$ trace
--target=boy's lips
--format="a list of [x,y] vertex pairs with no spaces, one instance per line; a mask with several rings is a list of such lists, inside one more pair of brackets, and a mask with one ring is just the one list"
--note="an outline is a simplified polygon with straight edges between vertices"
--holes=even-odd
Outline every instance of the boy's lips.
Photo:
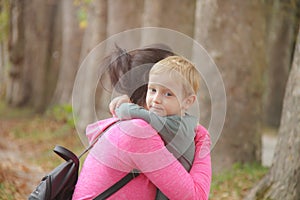
[[155,106],[151,106],[149,110],[153,112],[163,112],[164,111],[163,108]]

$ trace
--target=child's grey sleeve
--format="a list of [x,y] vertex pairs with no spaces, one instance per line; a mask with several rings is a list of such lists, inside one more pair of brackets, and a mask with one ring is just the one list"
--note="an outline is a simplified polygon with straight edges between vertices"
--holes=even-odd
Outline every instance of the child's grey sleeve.
[[195,149],[194,136],[195,138],[195,129],[198,122],[197,118],[189,115],[186,115],[181,117],[177,116],[172,116],[168,117],[167,123],[165,124],[163,129],[160,132],[160,136],[163,138],[167,145],[166,146],[169,151],[173,153],[175,157],[179,159],[179,160],[188,171],[192,165],[194,159]]
[[175,143],[181,144],[184,146],[187,144],[182,144],[186,141],[190,142],[191,140],[192,142],[195,136],[195,129],[197,125],[197,120],[195,117],[191,116],[187,115],[189,116],[178,117],[180,116],[172,116],[166,117],[166,121],[165,122],[164,127],[161,131],[160,134],[167,143],[168,143],[175,139]]
[[194,135],[190,133],[194,133],[194,129],[197,125],[197,121],[195,117],[188,115],[182,117],[178,116],[170,116],[162,117],[152,112],[150,112],[143,107],[137,105],[132,103],[124,103],[116,109],[116,114],[118,118],[123,119],[131,119],[135,118],[142,119],[149,123],[161,136],[166,142],[170,142],[174,137],[175,135],[179,133],[179,138],[181,137],[186,139],[189,138],[194,138]]
[[142,119],[148,122],[148,124],[150,120],[149,116],[149,112],[147,110],[140,106],[136,104],[130,103],[123,103],[115,110],[116,112],[117,117],[123,120],[137,118]]
[[144,108],[136,104],[130,103],[124,103],[116,109],[116,114],[118,118],[122,120],[131,119],[142,119],[146,121],[148,123],[158,132],[162,130],[164,125],[167,123],[167,117],[163,117],[159,116],[154,113],[150,112]]

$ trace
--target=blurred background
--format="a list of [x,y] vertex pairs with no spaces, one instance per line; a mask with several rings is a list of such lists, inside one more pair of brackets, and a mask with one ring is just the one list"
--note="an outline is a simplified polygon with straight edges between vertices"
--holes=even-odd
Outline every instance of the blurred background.
[[[225,123],[220,137],[212,152],[212,163],[214,175],[210,199],[287,199],[300,199],[300,188],[293,185],[300,180],[299,170],[300,166],[299,156],[300,150],[299,137],[300,115],[299,54],[297,36],[299,32],[300,0],[254,0],[250,1],[228,0],[62,0],[0,0],[0,122],[1,148],[0,158],[6,161],[0,165],[0,199],[23,199],[33,188],[43,173],[61,161],[53,156],[51,151],[56,143],[63,144],[79,152],[83,149],[75,129],[72,113],[72,92],[76,74],[82,61],[94,47],[112,35],[130,29],[144,27],[162,27],[181,32],[203,45],[218,67],[224,82],[227,99],[227,109]],[[86,111],[82,119],[86,124],[96,120],[92,112],[86,108],[84,97],[81,109]],[[108,116],[107,101],[97,101],[97,111],[103,118]],[[210,117],[209,109],[201,117],[200,123],[207,127]],[[206,107],[210,107],[209,95],[204,92],[200,101]],[[103,91],[98,91],[96,98],[102,99]],[[278,193],[285,195],[285,190],[291,197],[282,198]],[[261,189],[262,196],[253,195]],[[29,180],[25,179],[26,174],[33,176]],[[260,185],[255,189],[250,189],[255,185]],[[283,183],[285,189],[279,190]],[[255,184],[262,178],[261,184]],[[279,163],[287,163],[280,167]]]

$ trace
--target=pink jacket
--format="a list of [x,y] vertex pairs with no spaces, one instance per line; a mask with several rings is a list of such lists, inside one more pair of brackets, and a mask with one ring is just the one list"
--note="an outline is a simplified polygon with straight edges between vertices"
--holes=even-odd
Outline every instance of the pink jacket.
[[[196,150],[194,162],[189,174],[184,168],[165,147],[163,142],[155,130],[148,124],[144,121],[139,119],[132,119],[134,120],[122,121],[112,126],[104,133],[88,155],[82,167],[73,197],[74,200],[81,199],[92,199],[126,175],[132,169],[138,169],[144,173],[134,179],[110,197],[109,199],[126,200],[133,200],[137,199],[150,200],[155,200],[156,186],[170,199],[191,200],[196,199],[203,200],[207,200],[209,195],[211,179],[210,140],[207,130],[200,125],[197,127],[195,140]],[[102,120],[88,126],[86,133],[90,141],[97,137],[104,129],[117,119],[111,117],[110,119]]]

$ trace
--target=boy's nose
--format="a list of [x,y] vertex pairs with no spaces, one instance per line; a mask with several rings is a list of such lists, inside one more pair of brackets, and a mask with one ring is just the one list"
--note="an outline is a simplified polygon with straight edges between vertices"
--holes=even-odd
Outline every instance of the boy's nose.
[[153,98],[153,102],[156,103],[161,103],[161,98],[160,94],[155,94]]

